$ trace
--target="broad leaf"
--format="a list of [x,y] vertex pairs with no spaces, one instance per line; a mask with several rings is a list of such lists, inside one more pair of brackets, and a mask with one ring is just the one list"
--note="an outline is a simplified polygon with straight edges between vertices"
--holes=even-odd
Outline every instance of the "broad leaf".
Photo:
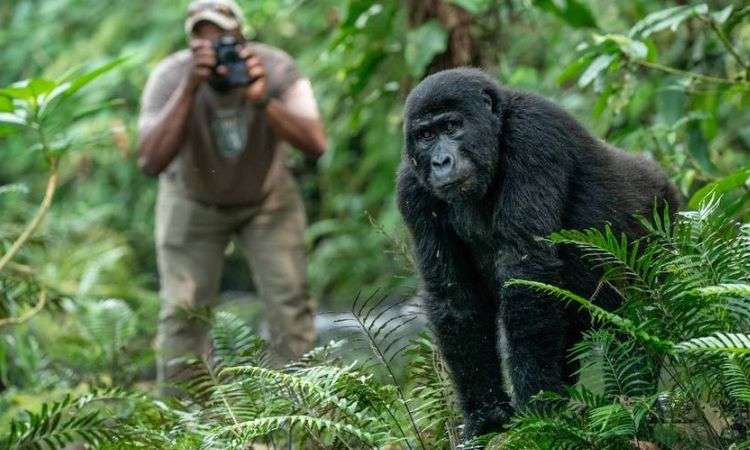
[[437,55],[445,51],[447,47],[448,32],[436,21],[432,20],[425,23],[418,28],[412,31],[407,34],[407,42],[405,52],[405,57],[409,73],[416,78],[422,76],[425,69],[433,59]]
[[65,96],[70,96],[76,93],[82,88],[97,78],[105,74],[126,61],[128,57],[120,57],[102,65],[77,77],[66,81],[70,81],[70,85],[64,92]]
[[716,175],[718,170],[712,161],[711,162],[709,143],[702,131],[698,122],[693,121],[688,125],[687,132],[687,149],[698,167],[705,173],[712,175]]
[[4,113],[0,113],[0,124],[19,125],[23,126],[27,125],[27,121],[22,117],[18,115],[12,113],[8,113],[2,112]]
[[533,3],[537,7],[553,14],[563,20],[568,24],[576,28],[598,28],[597,24],[592,12],[584,2],[577,0],[534,0]]
[[597,44],[604,45],[608,44],[613,45],[632,59],[645,59],[648,55],[648,47],[643,42],[636,40],[624,35],[614,34],[608,34],[606,35],[595,35],[594,40]]
[[603,54],[594,59],[593,61],[583,73],[579,79],[578,83],[580,87],[585,87],[591,83],[600,73],[608,68],[617,57],[615,54]]
[[644,38],[656,32],[669,28],[673,31],[684,21],[698,15],[704,15],[708,13],[708,8],[706,4],[679,6],[658,11],[648,15],[631,28],[630,35],[632,37]]
[[580,76],[580,75],[591,63],[596,56],[596,53],[592,52],[587,52],[587,53],[578,58],[564,69],[558,76],[556,80],[558,84],[563,84],[572,79]]
[[13,112],[14,110],[14,106],[13,102],[9,97],[0,95],[0,112]]
[[713,194],[720,195],[745,185],[750,179],[750,167],[746,167],[736,172],[718,180],[708,184],[696,192],[691,198],[688,205],[690,209],[695,209],[707,198]]
[[724,24],[728,19],[731,15],[733,11],[733,5],[730,5],[725,8],[721,10],[711,14],[712,18],[719,24]]
[[0,195],[11,193],[19,193],[26,194],[29,190],[27,185],[19,183],[14,183],[16,184],[12,184],[4,185],[0,186]]

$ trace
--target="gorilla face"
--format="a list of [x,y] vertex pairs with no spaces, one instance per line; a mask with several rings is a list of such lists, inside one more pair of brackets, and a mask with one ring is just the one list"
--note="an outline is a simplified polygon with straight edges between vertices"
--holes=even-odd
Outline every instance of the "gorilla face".
[[407,109],[405,122],[407,163],[411,163],[420,180],[435,196],[448,202],[459,201],[470,197],[477,198],[484,195],[497,174],[498,158],[499,117],[496,111],[497,97],[490,87],[480,82],[476,82],[459,91],[449,88],[456,80],[434,79],[441,75],[445,77],[447,73],[443,72],[427,78],[414,90],[407,101]]
[[414,145],[418,153],[429,169],[426,182],[439,197],[449,197],[467,187],[471,184],[472,176],[476,171],[474,163],[462,154],[462,149],[467,132],[463,115],[456,111],[449,111],[431,115],[415,122],[412,132]]

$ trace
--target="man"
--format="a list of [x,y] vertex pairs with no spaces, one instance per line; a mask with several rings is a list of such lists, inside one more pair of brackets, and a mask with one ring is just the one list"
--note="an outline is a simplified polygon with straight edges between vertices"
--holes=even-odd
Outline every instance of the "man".
[[[170,55],[155,68],[145,87],[139,124],[140,138],[139,167],[150,176],[160,175],[156,212],[156,242],[162,301],[157,338],[157,377],[163,392],[175,392],[164,383],[179,378],[185,358],[206,352],[208,325],[198,312],[214,304],[221,273],[224,253],[230,238],[234,237],[249,261],[260,297],[266,302],[272,350],[280,362],[296,358],[309,349],[314,339],[313,316],[314,305],[306,290],[304,245],[305,213],[294,181],[284,166],[282,146],[284,141],[316,159],[326,150],[326,138],[309,81],[299,74],[292,59],[283,51],[258,43],[245,41],[242,34],[243,12],[233,0],[201,0],[190,3],[186,25],[190,48]],[[242,43],[236,48],[245,65],[250,84],[227,88],[228,67],[218,66],[214,43],[228,35]]]

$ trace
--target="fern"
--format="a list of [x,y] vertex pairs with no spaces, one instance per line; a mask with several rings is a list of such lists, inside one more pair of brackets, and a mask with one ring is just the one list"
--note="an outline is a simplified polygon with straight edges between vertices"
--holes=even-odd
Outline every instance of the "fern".
[[672,348],[673,344],[643,331],[630,320],[605,310],[586,299],[568,290],[544,283],[534,281],[513,279],[505,283],[505,287],[516,286],[524,286],[545,294],[564,300],[571,301],[576,303],[583,307],[599,320],[610,323],[647,344],[660,349],[667,349]]
[[18,419],[11,422],[9,436],[4,443],[4,448],[10,450],[30,449],[35,450],[54,450],[80,440],[96,448],[106,442],[115,442],[125,438],[133,442],[144,442],[130,432],[126,422],[116,417],[109,417],[102,408],[97,408],[96,403],[132,401],[143,401],[142,394],[137,394],[117,389],[103,391],[97,391],[75,398],[69,395],[61,400],[44,404],[38,413],[27,411],[25,420]]
[[[512,428],[499,440],[499,448],[632,448],[635,442],[661,443],[667,448],[725,448],[748,437],[741,432],[716,428],[706,414],[707,408],[719,409],[728,422],[740,424],[738,429],[748,429],[747,401],[750,397],[750,308],[747,301],[750,290],[750,239],[747,225],[741,226],[723,214],[716,199],[710,199],[696,211],[681,213],[674,223],[667,213],[655,211],[653,219],[643,222],[650,234],[632,243],[609,230],[562,231],[550,237],[553,242],[577,248],[591,267],[602,272],[602,285],[607,284],[623,296],[623,305],[615,311],[604,310],[592,300],[561,288],[527,280],[511,280],[508,284],[532,289],[545,296],[579,305],[595,318],[595,328],[574,347],[571,357],[580,364],[589,385],[571,388],[566,405],[521,413],[514,421]],[[676,427],[673,422],[691,423],[690,427]],[[602,383],[591,382],[592,374]]]
[[355,438],[362,444],[368,447],[374,447],[374,444],[377,440],[376,436],[363,429],[359,429],[350,425],[330,420],[303,415],[285,415],[274,417],[264,417],[237,424],[226,428],[225,432],[240,432],[243,438],[249,440],[255,437],[269,434],[273,431],[281,429],[286,429],[297,426],[320,435],[327,434],[331,434],[341,436],[350,436]]
[[725,361],[722,365],[722,370],[727,390],[732,398],[740,402],[750,404],[750,381],[748,377],[750,373],[743,365],[736,355],[728,355]]
[[412,346],[406,353],[410,356],[409,373],[413,386],[409,393],[410,402],[415,405],[413,409],[421,434],[433,437],[433,445],[454,448],[460,443],[460,436],[458,426],[461,421],[453,388],[447,368],[440,355],[439,351],[427,334],[423,333],[414,342]]
[[696,338],[679,343],[675,347],[678,351],[685,352],[714,352],[725,353],[750,354],[750,335],[737,333],[717,333],[711,336]]

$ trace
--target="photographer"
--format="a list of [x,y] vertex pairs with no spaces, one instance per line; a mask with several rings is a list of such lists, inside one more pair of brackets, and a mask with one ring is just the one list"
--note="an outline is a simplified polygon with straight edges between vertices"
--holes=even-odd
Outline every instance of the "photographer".
[[281,50],[259,43],[246,41],[242,33],[243,13],[233,0],[200,0],[190,3],[186,25],[190,48],[174,53],[161,62],[151,74],[144,90],[139,126],[140,135],[139,166],[148,175],[160,177],[156,212],[156,244],[162,299],[157,338],[157,373],[162,392],[174,392],[165,384],[179,377],[185,359],[206,352],[208,324],[199,312],[215,304],[226,246],[233,237],[248,259],[260,297],[265,301],[272,349],[280,363],[297,357],[309,349],[314,339],[313,317],[314,305],[306,290],[304,243],[305,213],[295,182],[284,166],[283,141],[316,159],[326,150],[326,137],[309,81],[300,75],[292,59]]

